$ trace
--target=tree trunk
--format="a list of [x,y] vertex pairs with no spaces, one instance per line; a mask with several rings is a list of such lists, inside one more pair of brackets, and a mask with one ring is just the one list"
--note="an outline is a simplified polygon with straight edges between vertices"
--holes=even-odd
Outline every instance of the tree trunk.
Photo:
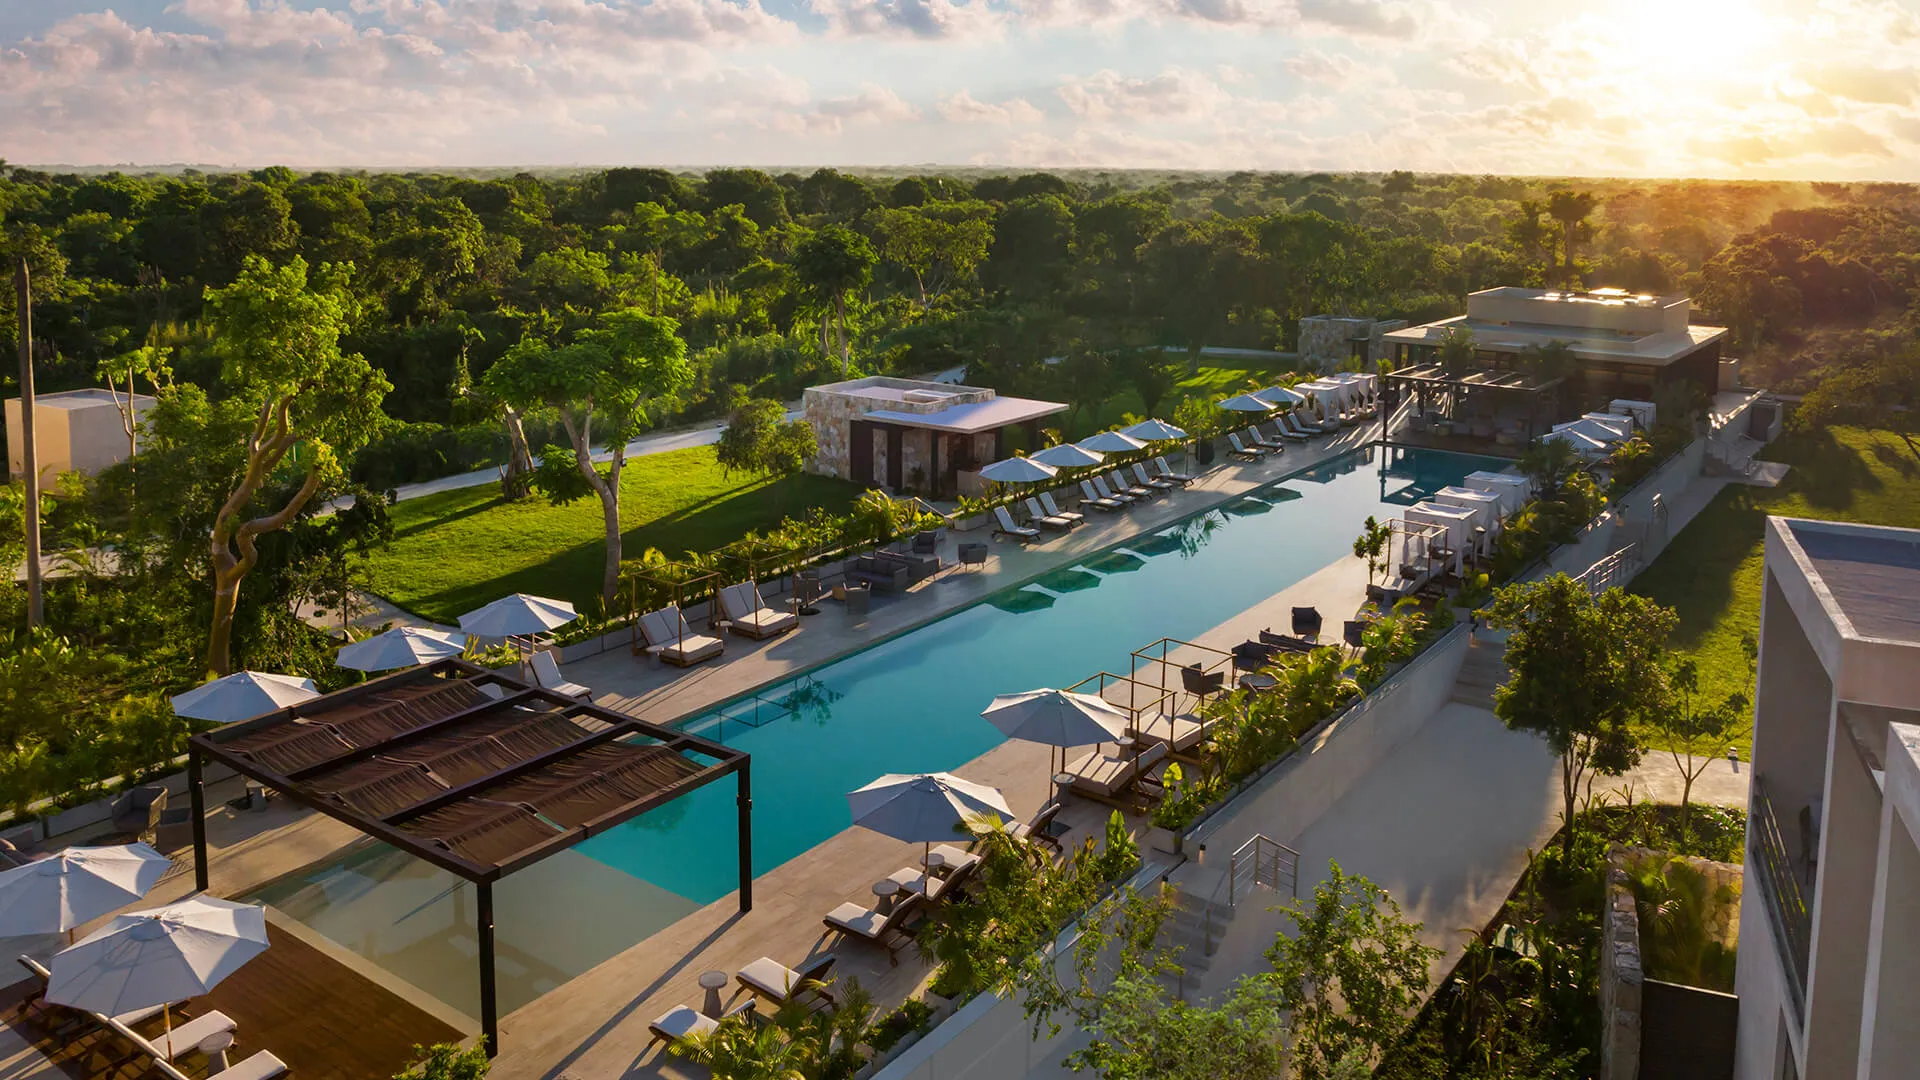
[[512,407],[504,407],[504,421],[508,432],[510,445],[509,460],[502,476],[502,492],[508,500],[517,500],[525,497],[530,491],[530,476],[533,466],[520,412]]
[[254,539],[261,533],[283,529],[319,489],[319,469],[310,469],[300,489],[276,513],[243,521],[240,516],[263,482],[301,439],[290,428],[290,398],[263,403],[247,446],[247,469],[221,509],[210,532],[210,552],[214,575],[215,591],[206,662],[214,675],[223,676],[232,673],[231,636],[240,585],[259,558]]
[[1569,749],[1562,757],[1563,787],[1563,813],[1562,850],[1563,857],[1570,861],[1572,852],[1576,804],[1580,770],[1574,758],[1575,750]]
[[838,341],[842,359],[843,379],[848,377],[850,369],[850,355],[847,335],[845,315],[845,299],[843,294],[835,297],[836,322],[838,329]]
[[575,451],[576,465],[601,501],[605,534],[605,561],[603,571],[602,597],[608,611],[617,599],[622,548],[619,499],[620,472],[624,463],[624,443],[614,446],[608,476],[603,478],[594,467],[591,456],[590,435],[591,411],[577,421],[568,412],[562,411],[561,420]]

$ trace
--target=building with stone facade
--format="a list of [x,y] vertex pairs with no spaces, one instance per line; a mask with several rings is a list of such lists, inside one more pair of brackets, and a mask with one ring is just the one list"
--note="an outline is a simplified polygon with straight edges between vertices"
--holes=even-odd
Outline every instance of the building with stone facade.
[[1025,448],[1037,448],[1042,420],[1068,411],[1068,404],[1002,396],[993,389],[880,376],[807,388],[803,396],[803,416],[814,428],[819,449],[806,467],[811,472],[896,491],[910,490],[941,496],[972,491],[970,478],[980,467],[1008,456],[1008,430],[1020,432]]
[[1363,370],[1370,370],[1379,359],[1390,354],[1384,335],[1407,327],[1407,320],[1380,320],[1322,315],[1302,318],[1299,322],[1298,353],[1302,364],[1310,370],[1328,372],[1357,359]]
[[1739,999],[1734,1074],[1737,1080],[1892,1080],[1920,1075],[1920,787],[1920,530],[1776,518],[1767,523],[1736,990]]
[[[34,415],[36,457],[43,490],[58,491],[60,475],[72,471],[91,476],[129,457],[129,439],[124,426],[124,412],[130,399],[136,425],[155,404],[154,397],[99,388],[90,388],[36,395]],[[17,478],[24,475],[25,449],[21,434],[21,399],[9,398],[5,403],[10,475]]]

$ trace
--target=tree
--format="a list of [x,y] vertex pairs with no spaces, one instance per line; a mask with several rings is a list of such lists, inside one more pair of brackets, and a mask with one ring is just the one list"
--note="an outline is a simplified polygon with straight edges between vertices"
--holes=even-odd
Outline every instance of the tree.
[[971,279],[985,258],[994,233],[991,223],[983,216],[987,208],[982,204],[971,204],[979,209],[957,213],[945,205],[879,210],[870,217],[880,242],[880,254],[888,261],[911,274],[919,292],[922,311],[927,312],[949,283]]
[[[572,345],[553,346],[528,338],[515,345],[485,373],[481,383],[491,397],[520,410],[542,406],[554,408],[569,439],[576,471],[601,502],[606,546],[602,595],[610,606],[617,597],[621,556],[620,485],[627,443],[650,423],[649,412],[690,385],[693,375],[675,320],[628,308],[602,316],[595,327],[577,334]],[[593,465],[592,450],[596,422],[611,456],[604,475]],[[559,494],[562,501],[577,493],[576,489]]]
[[1167,361],[1165,352],[1157,348],[1129,349],[1120,355],[1114,365],[1119,378],[1132,388],[1141,400],[1144,415],[1150,417],[1157,414],[1162,403],[1178,384],[1179,376],[1174,366]]
[[1391,525],[1381,523],[1371,514],[1364,523],[1362,533],[1354,542],[1352,550],[1355,557],[1366,561],[1369,572],[1369,585],[1383,571],[1389,567],[1388,548],[1391,538]]
[[1562,284],[1569,289],[1577,287],[1579,280],[1575,259],[1576,247],[1593,239],[1593,231],[1589,219],[1598,204],[1597,196],[1589,192],[1577,192],[1561,189],[1549,193],[1545,212],[1559,225],[1559,237],[1563,254],[1561,273]]
[[1804,397],[1795,418],[1816,428],[1838,422],[1854,422],[1863,426],[1892,432],[1900,438],[1910,454],[1920,463],[1920,346],[1911,345],[1879,351],[1860,361],[1828,371],[1815,388]]
[[396,1075],[393,1080],[484,1080],[491,1068],[484,1045],[479,1045],[463,1050],[457,1044],[441,1043],[428,1047],[414,1046],[415,1059],[406,1070]]
[[1280,910],[1294,923],[1293,933],[1281,932],[1266,953],[1280,991],[1278,1003],[1290,1016],[1293,1075],[1301,1080],[1327,1080],[1337,1063],[1354,1055],[1373,1061],[1399,1038],[1412,1011],[1419,1006],[1429,983],[1429,966],[1441,952],[1419,941],[1420,924],[1405,921],[1393,897],[1364,877],[1346,875],[1337,862],[1330,862],[1328,878],[1316,885],[1311,906],[1296,899]]
[[795,251],[794,266],[800,282],[830,309],[837,326],[843,378],[847,376],[850,366],[846,316],[846,297],[870,284],[877,257],[866,238],[841,225],[829,225],[802,242]]
[[1667,708],[1653,715],[1653,726],[1666,740],[1668,750],[1683,778],[1680,835],[1686,838],[1689,823],[1691,787],[1715,759],[1726,752],[1747,718],[1749,701],[1745,693],[1733,692],[1717,703],[1705,704],[1698,702],[1699,685],[1697,664],[1691,659],[1684,659],[1674,666],[1667,677],[1675,695]]
[[728,473],[737,470],[751,474],[778,477],[796,473],[817,450],[816,435],[810,423],[803,419],[787,421],[785,407],[779,402],[764,398],[748,398],[742,393],[735,401],[717,445],[717,460]]
[[1469,328],[1455,326],[1445,331],[1438,347],[1438,358],[1445,374],[1452,378],[1464,375],[1475,361],[1475,341],[1473,333]]
[[1538,201],[1522,200],[1519,204],[1519,215],[1505,227],[1508,240],[1517,250],[1528,268],[1541,268],[1541,282],[1551,277],[1553,240],[1551,227],[1542,221],[1544,209]]
[[1519,468],[1532,482],[1539,498],[1546,502],[1556,501],[1574,474],[1582,471],[1583,462],[1570,442],[1564,439],[1548,439],[1535,442],[1524,451],[1518,462]]
[[1116,373],[1110,359],[1099,350],[1083,345],[1070,350],[1056,367],[1062,390],[1071,406],[1068,423],[1074,422],[1084,410],[1091,419],[1097,420],[1100,409],[1113,394]]
[[1576,799],[1593,774],[1618,776],[1639,762],[1644,747],[1636,725],[1653,720],[1670,707],[1671,690],[1664,660],[1667,639],[1678,619],[1673,610],[1615,587],[1595,597],[1583,585],[1561,573],[1541,581],[1515,584],[1498,589],[1485,615],[1488,625],[1509,630],[1505,658],[1513,676],[1495,692],[1494,711],[1509,729],[1541,735],[1561,761],[1565,853],[1571,856]]
[[133,399],[139,379],[145,378],[155,394],[171,382],[172,373],[169,361],[172,351],[169,347],[149,344],[100,363],[95,375],[105,382],[120,416],[123,430],[128,440],[128,460],[134,459],[137,453],[138,419]]
[[[236,399],[251,409],[255,418],[245,442],[244,463],[210,530],[214,599],[205,664],[218,676],[231,673],[231,633],[241,583],[259,560],[257,542],[261,534],[284,529],[319,491],[342,476],[338,455],[362,444],[391,385],[358,354],[343,353],[338,343],[354,312],[347,288],[352,266],[321,265],[310,279],[307,264],[298,255],[280,268],[249,254],[232,286],[206,291],[208,317],[222,360],[222,377]],[[276,510],[255,505],[283,465],[302,475],[299,486]]]
[[1530,372],[1543,382],[1563,378],[1574,370],[1576,358],[1571,345],[1561,340],[1552,340],[1544,344],[1529,345],[1522,351],[1521,362]]

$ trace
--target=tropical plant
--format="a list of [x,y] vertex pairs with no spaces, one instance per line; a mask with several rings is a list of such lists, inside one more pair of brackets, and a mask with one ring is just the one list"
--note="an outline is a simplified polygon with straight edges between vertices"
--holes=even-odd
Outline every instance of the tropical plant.
[[1636,900],[1645,973],[1649,978],[1723,992],[1733,991],[1737,951],[1726,943],[1739,903],[1739,889],[1731,884],[1717,884],[1681,857],[1646,859],[1629,872],[1629,884]]
[[1391,525],[1379,522],[1375,516],[1370,515],[1365,521],[1360,536],[1354,541],[1352,550],[1355,557],[1366,561],[1369,573],[1369,585],[1384,571],[1390,567],[1388,549],[1392,534]]
[[1141,865],[1138,848],[1129,831],[1122,813],[1116,808],[1109,817],[1103,843],[1091,866],[1092,872],[1103,882],[1117,882],[1133,873]]
[[1465,327],[1455,326],[1446,330],[1440,340],[1437,351],[1437,358],[1445,374],[1449,377],[1458,377],[1465,374],[1473,365],[1475,360],[1475,338],[1473,332]]
[[415,1060],[402,1072],[395,1075],[394,1080],[483,1080],[489,1073],[491,1064],[483,1042],[463,1050],[457,1044],[445,1043],[414,1047]]
[[1533,483],[1536,495],[1542,501],[1556,501],[1560,499],[1563,488],[1572,477],[1584,470],[1584,464],[1572,444],[1563,439],[1548,439],[1535,442],[1524,451],[1518,463],[1520,469]]

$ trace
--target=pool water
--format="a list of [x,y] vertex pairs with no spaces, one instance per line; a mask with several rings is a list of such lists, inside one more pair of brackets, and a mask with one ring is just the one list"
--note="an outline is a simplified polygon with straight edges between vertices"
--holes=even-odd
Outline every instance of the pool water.
[[[1165,637],[1192,638],[1346,556],[1368,515],[1385,518],[1480,469],[1503,467],[1496,459],[1438,451],[1367,447],[1282,479],[1228,504],[1134,539],[899,636],[686,721],[686,729],[746,750],[752,755],[753,872],[763,874],[850,826],[845,793],[883,774],[955,770],[1004,740],[979,714],[996,694],[1070,685],[1103,670],[1125,672],[1131,652]],[[735,784],[712,784],[516,874],[497,885],[501,1006],[510,1011],[726,894],[738,885]],[[458,880],[380,844],[362,844],[352,852],[270,885],[255,895],[327,939],[472,1016],[476,1006],[471,902]]]

